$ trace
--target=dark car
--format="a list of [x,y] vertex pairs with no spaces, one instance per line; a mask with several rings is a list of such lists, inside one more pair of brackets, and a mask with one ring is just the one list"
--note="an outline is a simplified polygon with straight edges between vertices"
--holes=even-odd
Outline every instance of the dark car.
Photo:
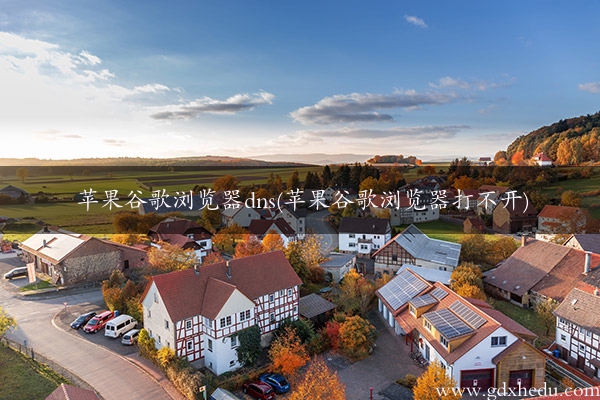
[[18,277],[24,277],[28,275],[27,267],[19,267],[11,270],[4,275],[4,279],[10,279]]
[[259,380],[255,381],[247,382],[243,385],[243,392],[247,394],[251,397],[258,400],[271,400],[275,398],[275,392],[271,386]]
[[288,392],[290,389],[290,385],[288,381],[281,374],[275,373],[267,373],[260,375],[259,380],[263,381],[272,387],[277,394],[282,394]]
[[76,330],[81,328],[85,326],[89,321],[89,320],[93,318],[96,314],[95,312],[89,312],[79,316],[78,318],[71,323],[71,328],[76,329]]

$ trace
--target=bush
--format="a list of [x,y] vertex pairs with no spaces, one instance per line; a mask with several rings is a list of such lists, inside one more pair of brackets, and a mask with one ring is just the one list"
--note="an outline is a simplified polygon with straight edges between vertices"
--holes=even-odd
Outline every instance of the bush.
[[175,359],[175,351],[170,348],[165,346],[158,350],[156,354],[156,359],[160,367],[164,370],[169,366],[174,363]]
[[416,384],[417,378],[416,376],[411,374],[407,374],[404,378],[399,379],[395,382],[410,389],[412,389]]
[[317,284],[322,284],[325,280],[325,274],[323,268],[319,266],[314,266],[309,268],[309,272],[307,278],[310,282]]
[[310,355],[320,354],[326,351],[330,348],[329,340],[326,334],[318,331],[315,335],[311,337],[307,345],[307,349]]
[[157,351],[155,345],[155,339],[151,338],[147,330],[142,328],[138,337],[138,345],[141,355],[153,361],[156,359],[156,355]]
[[167,368],[166,373],[167,377],[173,384],[187,399],[192,400],[203,399],[202,395],[199,391],[202,386],[204,386],[204,376],[201,372],[197,371],[188,365],[187,362],[179,362],[175,363]]
[[296,335],[298,336],[302,343],[307,343],[312,337],[315,333],[314,326],[311,321],[298,319],[299,320],[292,320],[288,318],[282,321],[274,333],[275,337],[281,336],[285,331],[286,327],[290,327],[295,330]]

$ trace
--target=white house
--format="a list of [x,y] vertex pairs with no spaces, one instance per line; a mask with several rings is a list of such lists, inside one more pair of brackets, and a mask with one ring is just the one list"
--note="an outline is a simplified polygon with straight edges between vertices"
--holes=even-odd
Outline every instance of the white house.
[[263,342],[267,342],[279,323],[287,318],[294,320],[298,318],[299,285],[303,284],[281,251],[277,251],[165,274],[154,276],[147,286],[141,298],[144,311],[144,327],[155,340],[157,348],[168,347],[174,350],[178,357],[185,357],[190,361],[206,367],[218,375],[239,368],[236,349],[239,344],[237,333],[241,330],[257,324],[261,330]]
[[412,351],[417,350],[429,362],[439,362],[449,376],[453,378],[461,388],[474,387],[486,390],[492,387],[502,387],[504,382],[510,387],[520,386],[526,388],[543,386],[545,371],[545,356],[522,338],[536,338],[533,334],[515,322],[487,307],[483,301],[481,306],[477,306],[458,295],[441,283],[431,284],[421,278],[410,270],[406,269],[377,291],[379,312],[396,333],[405,336],[406,343]]
[[190,249],[194,251],[200,263],[202,262],[203,258],[212,252],[212,234],[202,226],[190,220],[183,218],[172,218],[170,217],[151,227],[147,235],[151,239],[153,247],[161,249],[161,241],[185,249]]
[[265,236],[271,232],[279,235],[286,249],[290,242],[296,241],[297,237],[296,233],[283,218],[273,220],[252,220],[248,228],[248,232],[256,237],[260,240],[264,239]]
[[389,220],[378,218],[357,218],[343,217],[338,230],[339,242],[339,250],[342,252],[353,253],[357,253],[359,257],[370,257],[371,253],[381,248],[387,241],[391,239],[391,228]]
[[532,157],[532,161],[537,165],[543,167],[549,167],[553,165],[553,160],[551,159],[546,155],[542,152],[538,153]]
[[287,222],[297,235],[298,239],[304,239],[306,232],[306,223],[307,209],[303,208],[296,208],[294,211],[293,207],[282,207],[280,211],[274,216],[274,219],[282,218]]
[[396,236],[372,255],[375,260],[375,272],[393,274],[404,264],[410,264],[426,268],[438,269],[444,271],[453,271],[457,266],[461,248],[461,244],[430,238],[421,231],[414,225],[410,225],[401,233]]
[[244,206],[237,208],[226,208],[221,211],[222,219],[222,224],[228,227],[234,224],[238,225],[245,228],[249,227],[251,221],[261,219],[261,215],[256,209]]

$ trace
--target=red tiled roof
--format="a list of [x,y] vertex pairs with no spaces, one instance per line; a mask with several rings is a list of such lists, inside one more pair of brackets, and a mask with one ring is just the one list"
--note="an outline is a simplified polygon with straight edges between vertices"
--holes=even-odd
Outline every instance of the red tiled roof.
[[63,383],[58,387],[49,395],[44,400],[98,400],[99,398],[94,391],[65,384]]
[[474,227],[480,227],[485,228],[485,222],[479,217],[469,217],[468,219]]
[[[214,312],[211,305],[213,301],[207,299],[208,291],[207,287],[209,280],[216,279],[235,287],[247,297],[252,300],[261,296],[302,284],[302,282],[293,269],[281,251],[275,251],[199,267],[199,274],[190,269],[154,276],[144,292],[141,299],[143,301],[151,285],[155,284],[169,314],[174,322],[196,315],[201,315],[204,308],[204,303],[208,301],[207,310]],[[227,264],[229,264],[231,275],[227,276]]]
[[554,205],[546,205],[541,211],[538,216],[545,218],[557,219],[572,220],[576,215],[582,211],[579,207],[558,206]]
[[150,232],[154,232],[158,234],[178,234],[182,235],[186,233],[189,229],[200,230],[204,234],[212,236],[213,235],[200,225],[190,220],[181,218],[169,218],[161,222],[150,228]]
[[236,289],[236,287],[230,283],[213,278],[209,278],[206,287],[201,315],[205,316],[210,319],[214,320],[231,295]]

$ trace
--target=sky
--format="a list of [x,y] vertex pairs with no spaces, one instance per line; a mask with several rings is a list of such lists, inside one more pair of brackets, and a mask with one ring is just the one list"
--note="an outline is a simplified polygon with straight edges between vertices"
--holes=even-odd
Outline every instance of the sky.
[[98,157],[185,157],[211,155],[245,157],[278,154],[292,162],[305,153],[354,154],[359,162],[366,156],[394,154],[413,155],[426,160],[492,156],[519,136],[561,119],[598,112],[600,100],[599,1],[352,1],[174,1],[0,0],[0,135],[3,144],[1,157],[59,159]]

